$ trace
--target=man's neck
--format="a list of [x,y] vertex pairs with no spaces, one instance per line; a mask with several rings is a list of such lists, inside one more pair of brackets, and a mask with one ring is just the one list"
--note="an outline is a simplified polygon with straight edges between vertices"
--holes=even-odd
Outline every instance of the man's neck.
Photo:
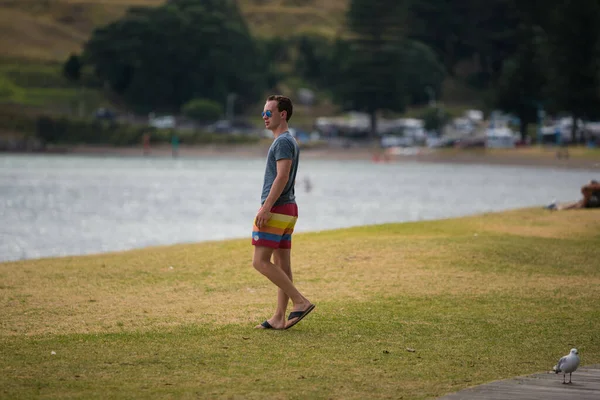
[[279,136],[287,131],[288,131],[288,126],[286,122],[285,124],[281,124],[276,130],[272,131],[275,139],[276,138],[279,137]]

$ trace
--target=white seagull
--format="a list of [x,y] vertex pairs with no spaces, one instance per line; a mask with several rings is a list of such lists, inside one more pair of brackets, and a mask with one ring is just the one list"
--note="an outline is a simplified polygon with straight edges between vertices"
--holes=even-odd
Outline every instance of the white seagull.
[[[571,374],[578,368],[580,361],[578,354],[578,349],[574,348],[570,350],[570,354],[563,356],[553,368],[556,374],[563,372],[563,384],[571,384]],[[567,372],[570,376],[569,382],[565,382]]]

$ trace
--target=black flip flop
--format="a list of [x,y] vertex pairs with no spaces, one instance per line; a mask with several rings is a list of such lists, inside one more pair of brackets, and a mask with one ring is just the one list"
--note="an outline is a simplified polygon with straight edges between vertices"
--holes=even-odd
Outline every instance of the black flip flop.
[[299,311],[291,312],[288,317],[288,321],[297,318],[294,322],[284,328],[284,329],[288,329],[292,327],[299,322],[305,317],[315,308],[315,304],[311,304],[307,309],[303,311]]
[[277,329],[275,328],[266,320],[260,325],[265,329]]

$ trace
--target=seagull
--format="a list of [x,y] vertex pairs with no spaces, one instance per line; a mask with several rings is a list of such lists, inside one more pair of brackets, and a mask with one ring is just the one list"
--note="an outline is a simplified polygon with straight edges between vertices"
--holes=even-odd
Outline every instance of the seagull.
[[[553,368],[556,374],[563,372],[563,384],[571,384],[571,374],[578,368],[580,361],[578,354],[578,349],[574,348],[570,350],[570,354],[563,356]],[[567,372],[570,376],[569,382],[565,382]]]

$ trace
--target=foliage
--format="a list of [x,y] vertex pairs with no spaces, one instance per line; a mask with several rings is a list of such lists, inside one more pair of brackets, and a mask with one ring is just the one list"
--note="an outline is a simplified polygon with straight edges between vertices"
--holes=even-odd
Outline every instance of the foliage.
[[220,103],[206,99],[194,99],[187,103],[182,108],[182,113],[188,117],[199,122],[212,122],[217,120],[223,116],[223,108]]
[[519,117],[520,125],[521,139],[525,141],[527,134],[527,125],[537,121],[538,108],[543,101],[545,88],[547,84],[545,75],[540,73],[544,68],[545,63],[543,51],[544,33],[534,26],[521,25],[518,31],[519,45],[515,54],[504,62],[502,72],[495,89],[493,102],[495,106],[507,112],[513,113]]
[[408,34],[411,39],[421,41],[431,47],[440,57],[448,74],[454,75],[456,65],[471,54],[471,50],[468,44],[468,0],[411,0],[410,9],[411,22]]
[[348,27],[352,35],[345,48],[339,48],[344,52],[345,57],[338,56],[339,77],[334,92],[337,98],[344,101],[343,107],[369,113],[371,117],[370,135],[375,137],[376,129],[376,112],[382,109],[400,112],[404,110],[406,103],[404,83],[402,76],[402,35],[400,31],[404,10],[401,3],[393,0],[385,0],[374,2],[363,0],[352,0],[347,13]]
[[154,129],[143,126],[136,127],[123,124],[119,124],[109,121],[94,120],[47,116],[41,115],[36,120],[36,136],[45,143],[60,144],[97,144],[122,145],[128,145],[137,144],[141,142],[142,135],[147,132],[152,132]]
[[196,97],[207,98],[224,104],[228,93],[235,92],[242,103],[253,101],[265,87],[266,80],[262,72],[263,61],[257,45],[253,39],[234,1],[179,0],[154,8],[131,8],[123,18],[95,31],[85,46],[84,57],[86,63],[94,66],[99,77],[108,82],[113,90],[120,95],[132,108],[142,111],[179,110],[181,105]]
[[79,81],[81,75],[81,71],[82,67],[79,56],[75,54],[71,54],[65,63],[63,69],[63,74],[68,80],[73,81]]
[[435,131],[439,132],[446,123],[450,121],[451,117],[449,113],[444,109],[437,107],[427,107],[418,117],[424,121],[424,129],[428,131]]
[[297,53],[294,68],[297,74],[307,80],[315,83],[319,85],[328,85],[328,79],[336,73],[332,69],[332,58],[331,60],[333,42],[328,37],[317,34],[303,34],[293,38],[293,44]]
[[17,112],[4,108],[0,108],[0,130],[11,132],[16,132],[30,134],[34,134],[36,131],[36,127],[35,118],[22,113]]
[[[548,61],[547,70],[550,83],[548,93],[553,102],[550,107],[557,111],[566,111],[576,119],[581,118],[600,118],[600,61],[600,3],[596,0],[581,0],[579,1],[556,1],[556,5],[550,9],[547,19],[541,23],[548,35]],[[572,140],[575,141],[575,123]]]
[[428,99],[427,88],[439,94],[445,74],[444,69],[431,49],[425,44],[406,38],[406,33],[402,30],[408,13],[406,7],[409,3],[390,0],[374,2],[363,0],[352,0],[348,12],[348,27],[351,32],[350,39],[335,42],[330,70],[335,72],[337,79],[331,79],[335,96],[344,108],[368,112],[371,117],[371,135],[374,136],[376,131],[376,113],[379,109],[402,113],[408,105],[424,104]]
[[510,0],[491,0],[483,2],[474,0],[410,0],[409,10],[411,17],[409,36],[424,43],[433,48],[444,64],[446,71],[451,75],[456,75],[456,67],[462,61],[475,60],[477,67],[475,80],[480,81],[479,85],[484,86],[495,80],[502,68],[502,62],[514,52],[517,42],[513,32],[519,20]]
[[446,71],[431,48],[421,42],[408,40],[404,43],[403,54],[403,63],[404,67],[402,71],[405,82],[405,87],[408,104],[412,106],[425,104],[430,100],[428,90],[431,90],[436,98],[440,97],[442,90],[442,85],[446,75]]

